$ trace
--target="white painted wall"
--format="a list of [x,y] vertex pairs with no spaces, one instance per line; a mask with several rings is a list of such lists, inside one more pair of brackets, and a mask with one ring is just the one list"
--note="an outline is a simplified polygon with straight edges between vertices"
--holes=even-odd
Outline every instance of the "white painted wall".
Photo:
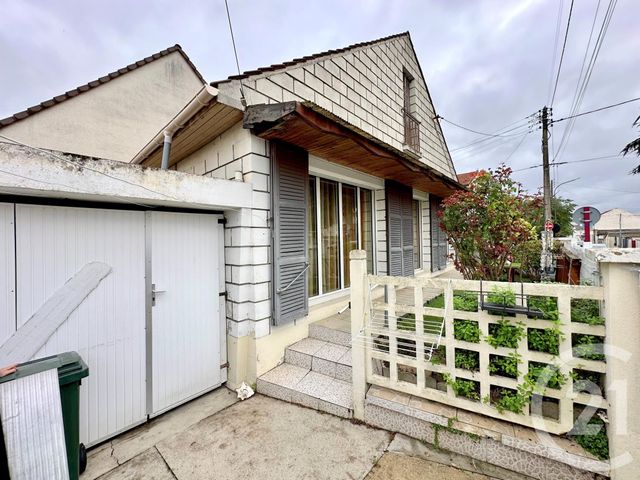
[[[418,62],[410,43],[409,37],[405,35],[372,45],[356,48],[344,53],[326,56],[274,72],[256,75],[242,81],[248,104],[275,103],[289,101],[311,101],[377,138],[398,149],[403,150],[404,131],[402,111],[403,103],[403,68],[414,77],[415,93],[412,97],[412,113],[420,120],[421,160],[451,178],[456,179],[455,170],[438,124],[434,119],[435,111],[428,94],[426,84],[422,79]],[[235,80],[217,85],[221,92],[239,99],[239,82]]]
[[186,61],[178,51],[167,55],[68,100],[0,129],[0,133],[30,145],[48,149],[88,156],[128,162],[196,93],[203,85]]

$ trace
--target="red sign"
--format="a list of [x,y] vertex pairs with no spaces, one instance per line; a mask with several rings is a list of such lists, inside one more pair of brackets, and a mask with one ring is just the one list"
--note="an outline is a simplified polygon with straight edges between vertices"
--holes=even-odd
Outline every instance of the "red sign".
[[552,231],[554,226],[552,222],[546,222],[545,225],[545,230],[548,231]]

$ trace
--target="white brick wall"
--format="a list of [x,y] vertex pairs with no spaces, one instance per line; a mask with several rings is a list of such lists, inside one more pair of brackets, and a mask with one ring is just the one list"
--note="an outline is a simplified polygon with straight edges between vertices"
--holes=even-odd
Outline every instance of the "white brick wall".
[[[435,111],[432,105],[408,36],[402,36],[372,45],[357,48],[341,54],[330,55],[271,73],[256,75],[242,81],[248,104],[275,103],[294,100],[309,100],[396,148],[403,149],[404,131],[401,109],[403,105],[403,67],[413,76],[415,93],[412,97],[412,113],[420,120],[421,160],[449,177],[455,178],[455,171],[438,125],[434,119]],[[236,80],[218,85],[222,92],[239,98],[239,82]]]
[[240,122],[200,149],[178,163],[176,170],[234,180],[238,171],[244,181],[252,184],[252,208],[226,212],[227,223],[225,227],[225,263],[227,300],[226,305],[228,331],[233,336],[255,335],[257,338],[269,334],[271,314],[271,247],[268,220],[270,216],[270,163],[267,143],[243,128]]

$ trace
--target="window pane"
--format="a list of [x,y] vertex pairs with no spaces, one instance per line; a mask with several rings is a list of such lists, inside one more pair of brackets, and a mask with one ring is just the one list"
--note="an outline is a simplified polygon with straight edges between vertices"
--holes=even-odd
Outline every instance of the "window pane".
[[373,274],[374,255],[373,244],[373,229],[372,210],[373,206],[372,199],[372,193],[370,190],[360,189],[360,217],[362,241],[361,242],[361,249],[366,251],[367,257],[367,272]]
[[336,182],[320,179],[320,186],[321,225],[322,273],[322,285],[323,293],[327,293],[338,289],[340,285],[339,258],[339,236],[338,203],[338,186]]
[[309,182],[309,195],[307,203],[307,224],[308,222],[307,235],[309,264],[308,275],[308,293],[310,297],[318,295],[318,272],[317,229],[317,212],[316,189],[316,181],[315,177],[310,177]]
[[352,186],[342,185],[342,239],[343,257],[344,265],[345,287],[350,286],[350,267],[349,252],[358,248],[358,236],[357,193],[357,188]]
[[413,200],[413,239],[414,265],[414,269],[419,269],[421,265],[420,234],[421,234],[420,209],[420,202],[417,200]]

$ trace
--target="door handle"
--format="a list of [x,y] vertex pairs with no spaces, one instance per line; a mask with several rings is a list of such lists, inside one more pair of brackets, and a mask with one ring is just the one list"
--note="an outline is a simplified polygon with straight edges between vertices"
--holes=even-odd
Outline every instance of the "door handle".
[[152,306],[155,306],[156,302],[156,295],[161,293],[165,293],[167,291],[165,290],[156,290],[155,285],[156,284],[152,284],[151,293],[151,300]]

